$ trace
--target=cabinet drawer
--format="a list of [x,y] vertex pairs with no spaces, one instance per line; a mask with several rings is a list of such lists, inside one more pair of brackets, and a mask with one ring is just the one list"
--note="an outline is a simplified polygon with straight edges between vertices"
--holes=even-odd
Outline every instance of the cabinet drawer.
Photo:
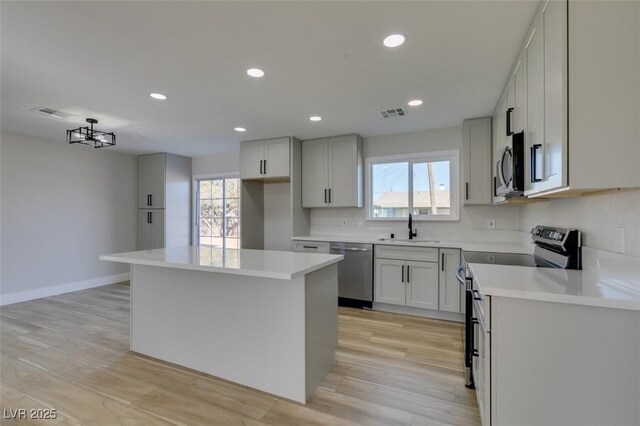
[[320,253],[330,253],[330,243],[326,242],[302,241],[292,241],[292,251],[297,252]]
[[401,260],[415,261],[438,262],[438,248],[419,247],[393,246],[389,245],[375,245],[375,252],[376,258],[396,259]]

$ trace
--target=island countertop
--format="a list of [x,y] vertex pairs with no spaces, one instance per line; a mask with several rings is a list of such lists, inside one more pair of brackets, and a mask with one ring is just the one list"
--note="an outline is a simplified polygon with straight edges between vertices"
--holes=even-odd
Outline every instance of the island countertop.
[[140,265],[154,266],[230,274],[288,280],[296,278],[343,260],[343,256],[337,255],[264,250],[240,249],[225,249],[208,246],[187,246],[101,255],[100,260]]

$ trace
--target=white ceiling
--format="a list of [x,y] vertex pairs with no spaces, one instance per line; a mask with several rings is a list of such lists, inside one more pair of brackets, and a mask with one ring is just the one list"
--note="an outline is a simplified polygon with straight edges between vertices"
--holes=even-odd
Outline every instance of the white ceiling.
[[[488,115],[492,111],[537,4],[525,1],[325,2],[1,2],[1,86],[2,129],[64,141],[66,129],[83,125],[85,117],[98,118],[100,130],[117,132],[118,143],[115,149],[131,152],[167,151],[189,156],[235,150],[240,140],[292,135],[302,139],[355,132],[367,137],[459,125],[464,118]],[[376,111],[389,107],[404,106],[412,98],[424,99],[422,107],[410,108],[405,118],[382,119]],[[393,50],[382,46],[383,37],[396,31],[407,35],[406,44]],[[48,118],[29,111],[42,105],[73,114],[69,119]],[[262,80],[248,77],[244,71],[252,66],[262,68],[267,74]],[[166,94],[169,99],[161,102],[149,97],[150,91]],[[309,122],[310,114],[323,116],[322,122]],[[242,135],[232,129],[237,126],[248,128]]]

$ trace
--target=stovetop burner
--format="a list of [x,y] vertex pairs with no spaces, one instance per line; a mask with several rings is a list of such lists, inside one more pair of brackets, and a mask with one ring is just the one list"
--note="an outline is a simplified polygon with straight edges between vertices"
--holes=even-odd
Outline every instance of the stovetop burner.
[[546,264],[535,258],[535,256],[527,254],[500,253],[486,252],[472,252],[464,251],[464,258],[467,263],[490,264],[534,267],[538,266],[543,267],[551,267],[551,265]]

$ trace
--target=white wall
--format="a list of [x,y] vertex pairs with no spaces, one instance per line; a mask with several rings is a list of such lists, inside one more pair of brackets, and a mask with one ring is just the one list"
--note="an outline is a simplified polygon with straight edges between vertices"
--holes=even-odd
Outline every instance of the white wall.
[[[520,206],[505,205],[501,206],[461,206],[460,221],[452,222],[417,222],[418,235],[426,238],[453,239],[468,238],[469,232],[474,232],[477,238],[477,231],[499,240],[520,229]],[[421,132],[366,138],[364,145],[364,156],[371,157],[456,149],[462,150],[463,138],[462,126]],[[406,221],[390,223],[381,221],[366,221],[366,208],[355,208],[335,209],[313,209],[311,216],[312,233],[320,233],[333,234],[337,232],[358,234],[375,233],[380,235],[396,231],[398,238],[408,231]],[[490,218],[496,221],[496,231],[487,231],[487,222]],[[342,226],[343,220],[347,220],[347,226]]]
[[635,257],[640,257],[640,190],[631,190],[612,193],[575,198],[549,200],[545,202],[526,205],[522,207],[521,229],[527,233],[536,224],[575,228],[584,232],[583,245],[591,248],[613,252],[615,247],[614,228],[625,228],[626,254]]
[[97,260],[100,254],[136,250],[136,218],[137,162],[135,156],[117,153],[106,148],[98,149],[82,146],[71,146],[60,140],[47,140],[3,132],[0,156],[2,212],[1,223],[1,293],[3,304],[69,291],[84,287],[104,284],[127,278],[128,266]]
[[212,155],[202,156],[197,156],[192,158],[192,173],[194,176],[211,174],[234,173],[239,173],[239,151],[232,152],[229,152]]

